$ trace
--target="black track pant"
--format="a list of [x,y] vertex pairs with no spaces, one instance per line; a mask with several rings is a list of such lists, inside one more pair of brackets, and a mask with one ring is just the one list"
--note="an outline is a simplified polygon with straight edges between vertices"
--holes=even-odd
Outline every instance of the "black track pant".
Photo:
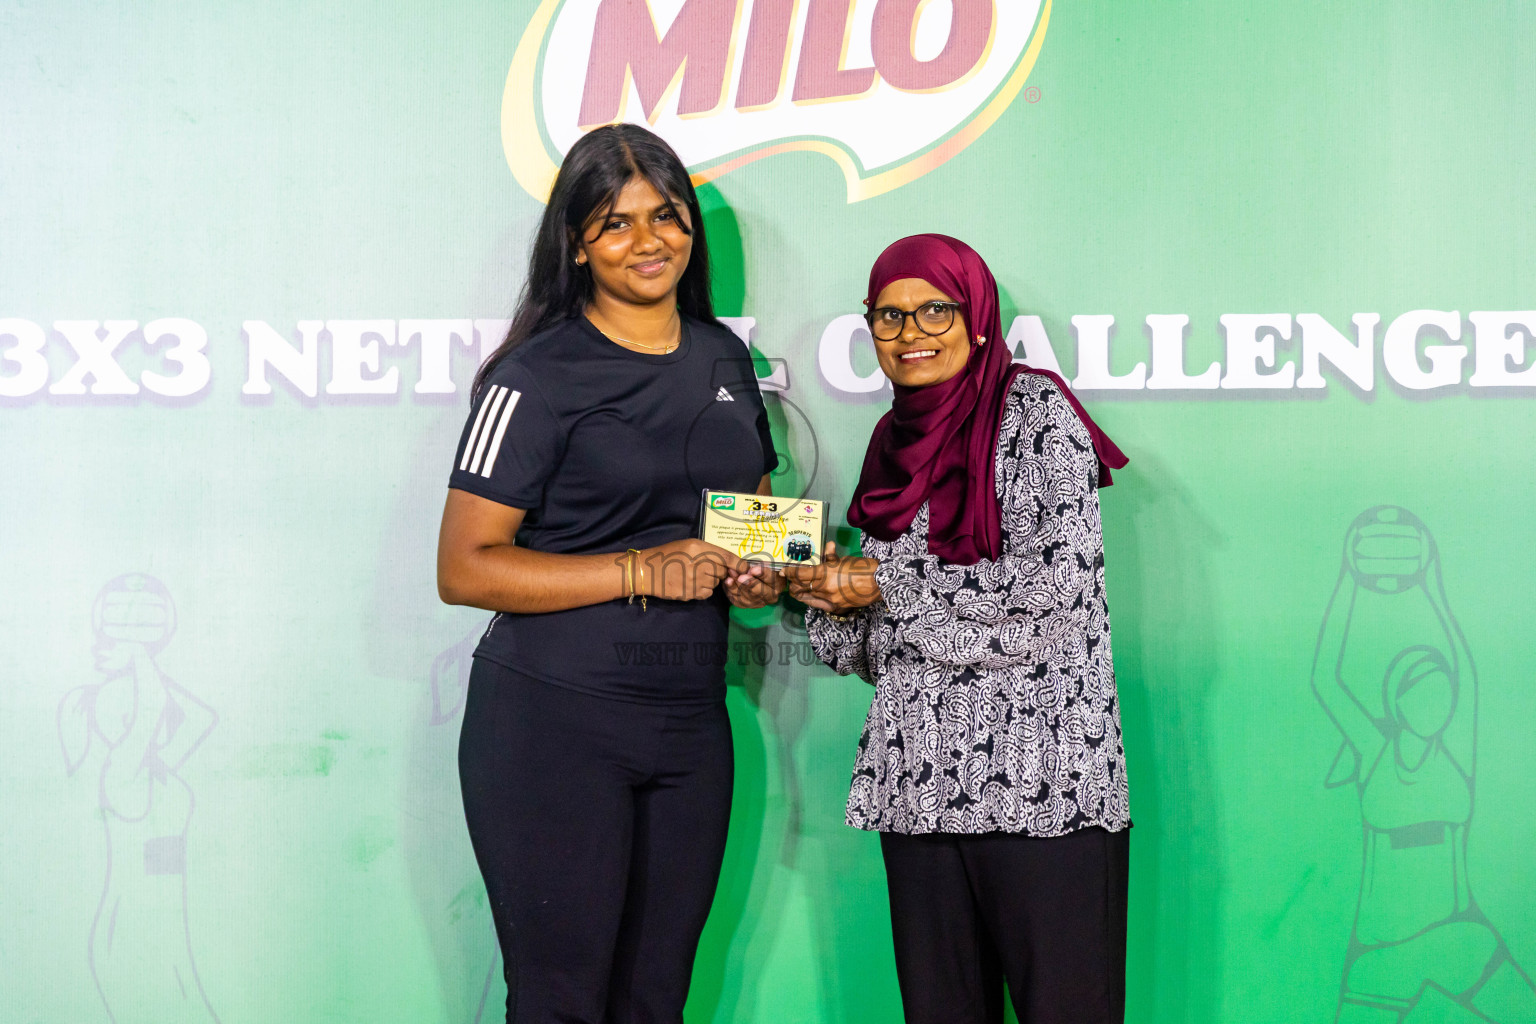
[[723,703],[700,707],[656,707],[594,697],[528,678],[478,658],[472,670],[459,751],[462,792],[472,845],[485,881],[504,958],[508,992],[507,1022],[523,1024],[681,1024],[695,953],[720,873],[732,796],[733,756],[729,723]]
[[880,834],[889,890],[898,975],[907,1024],[999,1024],[1003,1019],[1004,980],[1020,1024],[1123,1024],[1129,830],[1113,833],[1089,827],[1054,839],[1008,835]]

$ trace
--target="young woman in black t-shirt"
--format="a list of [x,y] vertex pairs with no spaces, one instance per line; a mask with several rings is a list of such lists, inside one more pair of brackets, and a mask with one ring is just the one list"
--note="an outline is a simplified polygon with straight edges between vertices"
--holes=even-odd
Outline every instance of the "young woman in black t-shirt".
[[723,689],[728,604],[756,608],[778,600],[781,577],[693,537],[702,488],[766,493],[776,458],[748,352],[713,316],[706,239],[697,197],[682,163],[663,141],[637,125],[613,125],[590,132],[572,148],[560,171],[533,247],[529,274],[508,338],[481,369],[454,465],[439,539],[438,580],[442,600],[497,612],[476,651],[458,757],[466,816],[503,950],[508,988],[507,1021],[681,1022],[695,951],[717,884],[729,815],[733,762]]

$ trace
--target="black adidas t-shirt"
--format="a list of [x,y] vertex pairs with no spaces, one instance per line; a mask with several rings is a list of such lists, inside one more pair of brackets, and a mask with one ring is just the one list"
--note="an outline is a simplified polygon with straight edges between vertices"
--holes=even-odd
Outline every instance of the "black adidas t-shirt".
[[[529,549],[561,554],[621,553],[696,536],[702,488],[750,492],[778,464],[750,355],[740,340],[721,326],[684,317],[679,349],[663,355],[634,352],[609,340],[584,317],[566,321],[527,340],[497,365],[469,415],[448,485],[528,512],[515,540]],[[557,685],[597,695],[647,703],[707,703],[723,698],[728,604],[719,590],[707,601],[621,600],[559,612],[494,616],[475,655]]]

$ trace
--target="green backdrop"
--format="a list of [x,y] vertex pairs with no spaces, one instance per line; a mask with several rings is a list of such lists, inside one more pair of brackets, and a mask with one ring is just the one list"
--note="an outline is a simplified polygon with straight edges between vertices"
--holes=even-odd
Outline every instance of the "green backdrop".
[[[997,271],[1009,317],[1033,316],[1094,415],[1133,460],[1104,497],[1109,594],[1134,816],[1128,1019],[1139,1022],[1536,1021],[1536,751],[1534,381],[1527,380],[1536,303],[1536,7],[1517,3],[1057,3],[1025,90],[963,152],[910,182],[858,202],[827,152],[793,150],[746,163],[703,186],[722,314],[748,317],[770,396],[790,486],[844,506],[886,392],[848,393],[822,368],[878,250],[901,234],[937,229],[969,240]],[[432,575],[437,519],[476,357],[474,326],[404,323],[507,316],[541,205],[511,175],[502,140],[503,87],[537,3],[12,3],[0,8],[0,1020],[474,1022],[497,1018],[499,962],[459,803],[454,752],[467,656],[486,616],[438,603]],[[739,770],[726,868],[695,974],[689,1021],[888,1022],[900,1017],[877,838],[842,825],[847,779],[870,690],[807,662],[799,618],[784,609],[738,617],[729,693]],[[1321,348],[1323,387],[1109,388],[1090,366],[1108,314],[1114,374],[1182,350],[1185,374],[1249,365],[1268,339],[1277,372]],[[1348,364],[1358,313],[1380,317],[1364,356]],[[867,341],[852,338],[851,373],[874,371]]]

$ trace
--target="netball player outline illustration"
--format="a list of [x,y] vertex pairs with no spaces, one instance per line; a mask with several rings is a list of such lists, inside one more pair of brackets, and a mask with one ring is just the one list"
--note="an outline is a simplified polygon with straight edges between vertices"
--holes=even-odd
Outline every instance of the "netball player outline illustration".
[[1354,782],[1362,818],[1364,851],[1357,909],[1341,982],[1336,1019],[1341,1024],[1409,1024],[1421,1020],[1509,1023],[1536,1020],[1536,989],[1475,901],[1467,872],[1467,840],[1474,804],[1477,675],[1471,654],[1446,599],[1437,547],[1427,527],[1407,509],[1380,505],[1359,515],[1347,531],[1340,574],[1320,628],[1311,677],[1313,692],[1344,739],[1325,783],[1330,789]]
[[95,664],[101,681],[71,690],[61,701],[57,721],[67,770],[72,776],[95,750],[100,750],[98,801],[107,841],[105,881],[88,940],[89,968],[111,1022],[218,1022],[197,971],[187,915],[187,835],[196,800],[181,771],[217,722],[214,710],[162,673],[155,660],[174,634],[177,613],[163,583],[140,573],[111,579],[97,596],[92,611]]

